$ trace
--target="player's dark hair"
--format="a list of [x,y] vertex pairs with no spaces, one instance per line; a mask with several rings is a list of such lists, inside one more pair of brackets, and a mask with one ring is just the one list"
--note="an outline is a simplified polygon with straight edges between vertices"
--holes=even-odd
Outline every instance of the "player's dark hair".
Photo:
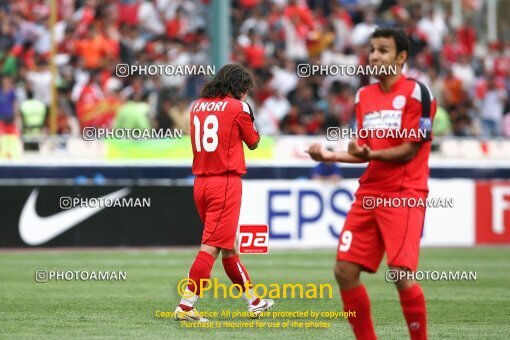
[[410,49],[410,42],[408,37],[405,32],[401,29],[397,28],[378,28],[371,35],[370,39],[377,38],[391,38],[395,41],[396,49],[397,56],[401,51],[406,51],[409,57]]
[[203,89],[201,95],[204,98],[223,98],[230,93],[235,99],[241,99],[242,95],[250,90],[254,85],[253,79],[250,73],[243,66],[236,64],[227,64],[221,68],[219,72],[215,75],[213,79],[206,84]]

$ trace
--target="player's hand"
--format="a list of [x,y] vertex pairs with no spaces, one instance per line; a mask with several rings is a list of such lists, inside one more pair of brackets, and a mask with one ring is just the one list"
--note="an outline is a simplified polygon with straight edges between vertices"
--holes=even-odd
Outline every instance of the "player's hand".
[[306,152],[310,155],[313,160],[318,161],[334,161],[334,152],[324,149],[320,143],[313,143],[315,144],[310,145],[309,149]]
[[369,155],[371,150],[369,146],[365,144],[365,145],[360,146],[357,141],[357,139],[352,139],[354,140],[351,140],[348,146],[348,153],[356,157],[364,159],[369,159]]

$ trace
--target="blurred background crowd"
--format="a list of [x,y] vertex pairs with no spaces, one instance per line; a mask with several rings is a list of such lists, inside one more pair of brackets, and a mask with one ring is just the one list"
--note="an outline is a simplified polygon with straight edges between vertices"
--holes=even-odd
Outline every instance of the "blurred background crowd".
[[[507,30],[494,41],[489,41],[486,31],[486,2],[481,0],[458,0],[462,7],[462,20],[456,20],[452,13],[452,1],[370,0],[231,0],[232,61],[246,65],[254,74],[257,85],[248,100],[254,109],[258,130],[265,135],[323,135],[330,126],[354,126],[354,93],[372,80],[367,77],[314,76],[299,78],[295,68],[299,63],[353,65],[367,64],[369,35],[378,26],[402,27],[411,38],[411,52],[404,73],[430,86],[438,101],[439,107],[434,124],[435,136],[510,137],[510,37]],[[157,76],[120,78],[115,75],[115,64],[207,65],[211,63],[208,21],[210,0],[143,0],[56,0],[57,15],[54,27],[56,55],[51,59],[50,1],[0,0],[0,134],[20,131],[25,137],[49,134],[48,112],[51,107],[58,109],[56,132],[61,135],[79,135],[83,127],[180,128],[189,132],[189,104],[199,96],[205,76]],[[57,104],[51,106],[52,62],[57,74]]]

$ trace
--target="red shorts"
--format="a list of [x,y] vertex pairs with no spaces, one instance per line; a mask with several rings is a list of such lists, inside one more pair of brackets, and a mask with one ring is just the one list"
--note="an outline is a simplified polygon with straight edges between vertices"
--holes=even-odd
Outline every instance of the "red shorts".
[[199,176],[195,178],[194,185],[194,199],[200,217],[204,225],[202,240],[202,244],[225,249],[233,249],[237,232],[241,205],[242,191],[242,183],[240,175],[225,175],[223,176]]
[[[424,223],[425,207],[411,207],[378,206],[372,209],[364,209],[363,204],[363,197],[368,195],[357,196],[348,214],[342,231],[340,235],[337,256],[337,261],[346,261],[356,263],[364,267],[365,271],[376,272],[386,250],[387,256],[387,264],[391,266],[404,267],[415,272],[418,265],[419,247]],[[409,192],[395,195],[373,195],[369,197],[401,197],[426,199],[427,195],[415,192]]]

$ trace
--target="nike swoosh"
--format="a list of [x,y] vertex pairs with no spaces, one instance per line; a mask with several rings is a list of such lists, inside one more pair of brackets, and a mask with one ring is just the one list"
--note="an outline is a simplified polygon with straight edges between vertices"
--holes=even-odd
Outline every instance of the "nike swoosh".
[[258,311],[263,309],[267,307],[268,306],[268,302],[267,301],[263,301],[266,303],[262,306],[260,306],[254,309],[253,311]]
[[[38,189],[34,189],[23,207],[20,217],[19,224],[19,233],[22,240],[27,244],[33,246],[40,245],[54,238],[95,214],[104,209],[106,207],[77,207],[45,217],[39,216],[36,211],[36,202],[38,195]],[[128,195],[130,191],[128,187],[100,197],[103,199],[118,199]]]

